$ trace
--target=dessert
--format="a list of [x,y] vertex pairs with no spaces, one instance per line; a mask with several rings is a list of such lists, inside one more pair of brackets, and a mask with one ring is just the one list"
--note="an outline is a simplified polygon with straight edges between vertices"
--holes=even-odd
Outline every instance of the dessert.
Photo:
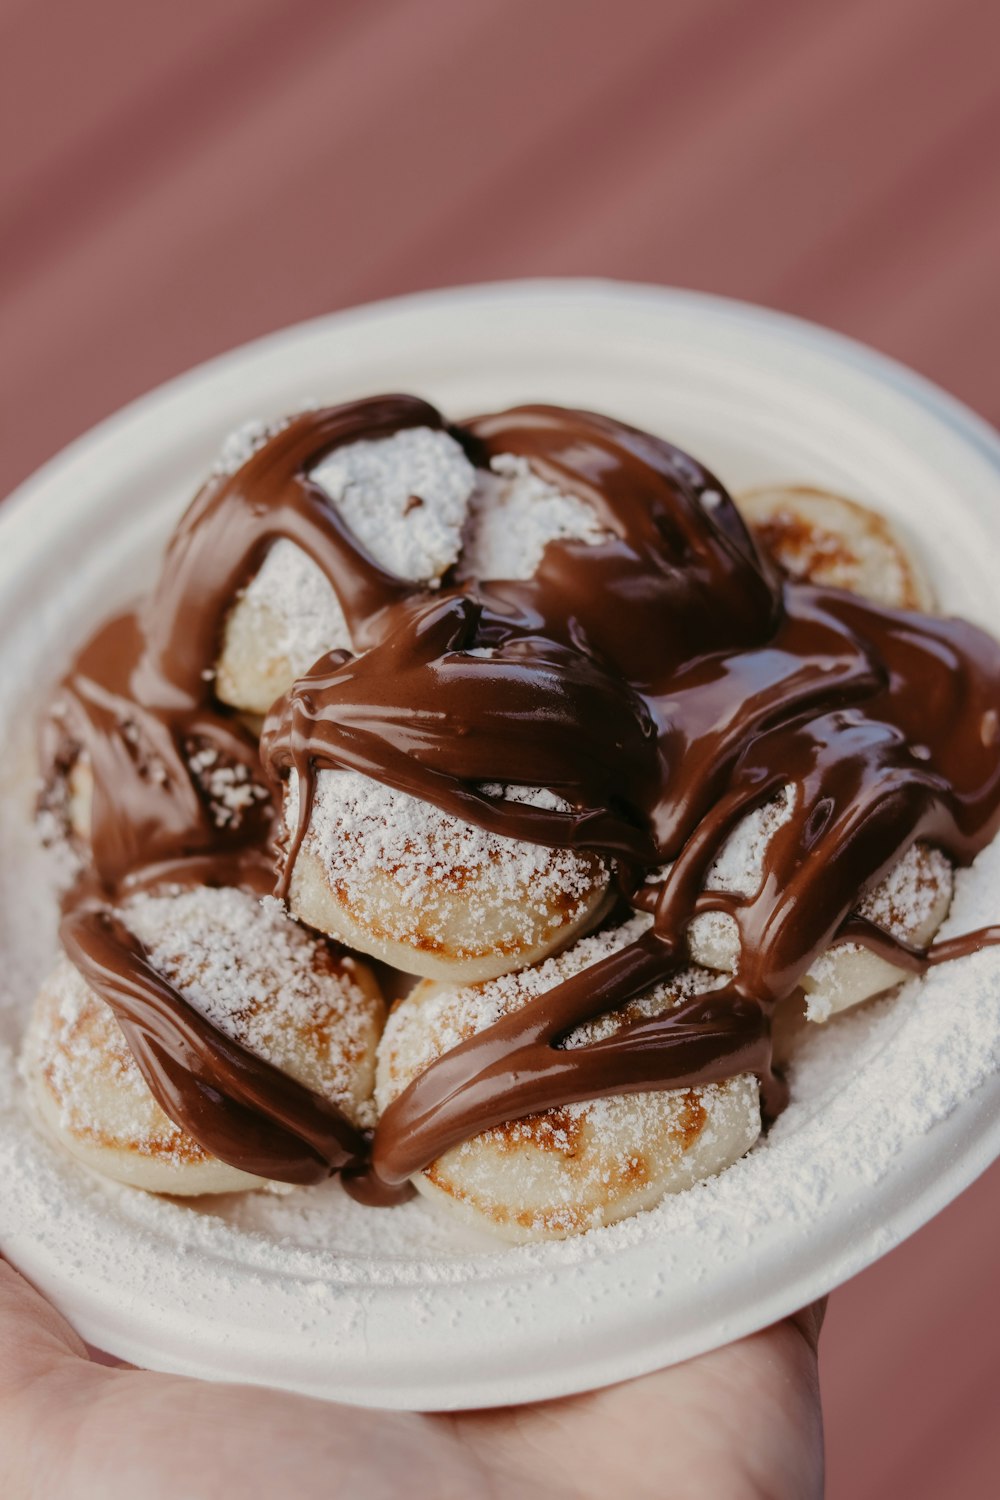
[[935,607],[932,592],[918,563],[884,518],[846,498],[804,486],[765,487],[743,491],[738,498],[739,509],[759,542],[792,579],[845,589],[894,608],[929,611]]
[[[734,1162],[782,1107],[786,1086],[770,1055],[774,1015],[803,992],[814,1021],[881,991],[906,974],[999,939],[996,928],[933,944],[950,899],[953,866],[969,863],[1000,827],[1000,646],[971,624],[932,616],[921,573],[889,525],[849,500],[794,489],[750,494],[741,513],[715,476],[671,444],[594,414],[530,406],[453,425],[416,398],[386,397],[308,413],[238,437],[180,524],[150,600],[96,632],[58,690],[43,736],[45,825],[71,840],[81,868],[64,901],[63,944],[88,993],[59,1003],[94,1026],[91,996],[111,1006],[154,1105],[188,1137],[184,1149],[249,1178],[308,1183],[339,1171],[348,1190],[372,1204],[397,1202],[412,1183],[508,1239],[572,1234],[636,1211]],[[283,923],[306,955],[324,951],[365,1024],[346,1048],[339,1082],[222,1018],[243,996],[206,1001],[165,957],[170,932],[151,939],[133,915],[147,901],[176,905],[204,891],[270,902],[262,955]],[[369,1065],[379,1006],[363,955],[425,980],[397,1002],[380,1043],[373,1107]],[[45,1080],[44,1048],[71,1048],[48,991],[26,1072]]]
[[[744,1073],[704,1087],[623,1094],[580,1100],[537,1114],[505,1120],[448,1149],[413,1179],[418,1190],[474,1227],[484,1228],[512,1241],[575,1234],[630,1215],[725,1168],[751,1148],[762,1128],[758,1084],[753,1074]],[[650,922],[636,916],[624,924],[584,938],[563,953],[489,983],[466,987],[424,981],[394,1007],[379,1050],[376,1104],[384,1112],[429,1065],[458,1045],[521,1009],[562,982],[639,938]],[[570,1032],[562,1045],[571,1052],[618,1034],[630,1024],[653,1019],[725,983],[718,973],[691,967],[617,1011],[588,1022]]]
[[[537,961],[596,922],[612,902],[608,864],[595,855],[504,838],[357,772],[328,770],[316,774],[308,823],[287,877],[289,907],[300,920],[407,973],[426,977],[484,980]],[[569,805],[546,789],[483,787],[499,799],[568,813]],[[299,818],[299,775],[291,770],[284,801],[285,836],[293,834]]]
[[[386,1015],[381,992],[371,972],[352,957],[340,954],[248,893],[231,887],[195,886],[161,895],[137,894],[126,901],[118,916],[129,935],[141,944],[145,961],[192,1007],[190,1047],[196,1052],[202,1044],[196,1030],[206,1022],[282,1076],[268,1079],[273,1089],[285,1077],[330,1100],[358,1128],[373,1126],[372,1094],[376,1048]],[[145,1189],[183,1195],[239,1190],[262,1185],[262,1178],[214,1159],[198,1144],[197,1096],[183,1090],[173,1095],[168,1117],[152,1097],[134,1058],[157,1047],[155,1020],[148,1012],[130,1022],[119,1008],[118,1021],[71,961],[63,959],[42,987],[25,1043],[24,1071],[40,1114],[59,1140],[80,1159],[106,1175]],[[234,1111],[231,1125],[244,1159],[249,1164],[255,1122]]]

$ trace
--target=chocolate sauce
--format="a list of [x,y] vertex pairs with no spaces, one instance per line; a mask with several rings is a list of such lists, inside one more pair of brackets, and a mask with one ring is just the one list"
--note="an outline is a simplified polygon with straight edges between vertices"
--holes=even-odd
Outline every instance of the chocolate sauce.
[[[484,1128],[568,1102],[639,1090],[689,1087],[753,1071],[760,1079],[766,1116],[783,1106],[783,1086],[770,1067],[770,1016],[826,946],[851,938],[912,969],[1000,939],[996,928],[919,953],[851,913],[918,838],[966,865],[1000,827],[1000,645],[969,624],[880,607],[840,591],[788,582],[760,552],[719,481],[676,447],[606,418],[552,407],[526,407],[449,428],[480,469],[496,454],[522,455],[542,477],[591,505],[604,532],[600,542],[551,541],[532,580],[419,586],[386,573],[354,539],[308,474],[338,444],[444,422],[428,405],[397,396],[309,414],[288,424],[231,476],[213,479],[180,524],[144,619],[129,616],[98,633],[68,678],[60,701],[58,761],[82,746],[95,769],[93,857],[104,900],[71,896],[63,934],[71,956],[122,1020],[138,1064],[164,1109],[209,1150],[234,1164],[296,1182],[341,1166],[367,1200],[389,1201],[415,1171]],[[352,768],[508,838],[596,853],[614,866],[623,898],[653,918],[642,937],[476,1035],[432,1064],[385,1112],[374,1135],[369,1180],[357,1177],[365,1143],[319,1099],[239,1060],[151,968],[110,910],[139,880],[242,881],[280,850],[279,891],[285,891],[310,815],[318,770]],[[323,657],[267,715],[258,764],[274,789],[291,770],[299,776],[299,825],[283,845],[263,810],[236,832],[212,828],[189,765],[191,744],[205,744],[259,772],[253,741],[213,699],[210,680],[227,611],[277,536],[292,539],[322,568],[341,602],[355,649]],[[741,954],[733,980],[652,1019],[626,1021],[612,1037],[568,1049],[560,1043],[580,1025],[669,980],[688,964],[686,927],[703,910],[726,910],[737,924]],[[790,785],[793,811],[768,844],[761,888],[751,897],[704,890],[706,873],[737,824]],[[483,783],[550,788],[569,805],[566,813],[486,795]]]
[[42,730],[42,757],[53,778],[64,780],[82,753],[92,770],[91,869],[66,899],[60,937],[68,954],[92,987],[113,1008],[143,1076],[164,1112],[217,1158],[249,1172],[294,1183],[311,1182],[365,1156],[366,1142],[331,1101],[285,1076],[200,1018],[174,987],[154,972],[115,914],[116,904],[141,891],[232,885],[263,895],[273,888],[274,805],[268,793],[221,826],[193,767],[207,750],[227,767],[242,767],[252,782],[262,783],[257,742],[237,717],[218,705],[211,687],[226,612],[277,536],[290,536],[317,561],[336,586],[356,640],[363,639],[366,623],[407,594],[408,586],[384,571],[356,545],[319,489],[309,481],[308,469],[340,443],[385,435],[407,426],[441,426],[440,416],[420,400],[388,397],[313,414],[289,423],[234,474],[216,476],[200,491],[170,543],[157,587],[144,609],[112,619],[86,644],[55,698]]
[[303,1184],[321,1181],[333,1169],[359,1163],[366,1156],[366,1140],[333,1104],[227,1037],[200,1015],[149,963],[140,944],[114,914],[99,906],[91,911],[81,906],[64,917],[60,936],[67,954],[91,987],[111,1004],[135,1060],[164,1112],[194,1139],[231,1164],[264,1177]]

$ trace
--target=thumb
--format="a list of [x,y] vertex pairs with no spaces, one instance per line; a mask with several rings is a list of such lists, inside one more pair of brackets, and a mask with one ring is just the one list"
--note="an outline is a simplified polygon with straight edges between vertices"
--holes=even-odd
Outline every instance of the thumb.
[[88,1360],[87,1347],[63,1317],[47,1302],[7,1263],[0,1258],[0,1401],[62,1365]]
[[802,1309],[789,1319],[802,1335],[814,1355],[818,1352],[819,1338],[827,1311],[828,1297],[824,1296],[814,1303]]
[[52,1496],[69,1494],[57,1474],[59,1457],[81,1395],[87,1395],[104,1372],[89,1361],[85,1346],[67,1322],[9,1265],[0,1259],[0,1494],[15,1496]]

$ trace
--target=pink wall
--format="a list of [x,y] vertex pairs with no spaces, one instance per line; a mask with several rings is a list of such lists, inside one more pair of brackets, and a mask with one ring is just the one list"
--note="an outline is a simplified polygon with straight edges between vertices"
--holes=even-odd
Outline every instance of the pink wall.
[[[365,299],[432,285],[531,274],[605,274],[700,287],[784,307],[866,339],[929,374],[999,421],[1000,298],[998,14],[990,0],[841,0],[827,7],[786,0],[378,0],[180,0],[157,8],[127,0],[0,0],[0,141],[0,493],[119,403],[208,355],[290,321]],[[832,1497],[964,1500],[994,1490],[1000,1443],[990,1426],[1000,1364],[995,1342],[1000,1169],[995,1169],[939,1220],[834,1297],[824,1344]]]

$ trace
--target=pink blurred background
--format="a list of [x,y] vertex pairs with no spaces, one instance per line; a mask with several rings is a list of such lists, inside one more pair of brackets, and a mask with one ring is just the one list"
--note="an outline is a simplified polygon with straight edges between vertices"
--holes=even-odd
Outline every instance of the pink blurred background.
[[[786,0],[350,0],[182,0],[156,7],[123,0],[0,0],[0,432],[0,494],[117,405],[212,354],[292,321],[364,300],[436,285],[525,275],[598,274],[702,288],[783,308],[853,334],[906,361],[999,421],[1000,111],[1000,14],[992,0],[841,0],[827,7]],[[824,1336],[823,1369],[831,1500],[963,1500],[996,1492],[1000,1439],[995,1424],[1000,1166],[930,1226],[835,1295]]]

